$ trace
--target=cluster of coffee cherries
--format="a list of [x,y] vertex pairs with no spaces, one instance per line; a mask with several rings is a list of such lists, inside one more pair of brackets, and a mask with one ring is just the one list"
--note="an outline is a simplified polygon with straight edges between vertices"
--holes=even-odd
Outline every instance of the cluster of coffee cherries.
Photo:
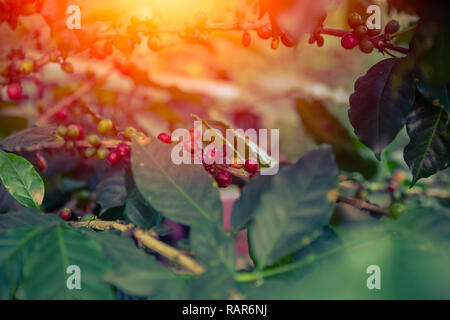
[[387,23],[384,30],[384,34],[381,34],[382,30],[380,29],[369,29],[364,23],[360,14],[356,13],[351,13],[348,17],[348,24],[354,30],[344,35],[341,39],[341,44],[344,49],[350,50],[358,46],[362,52],[369,54],[376,48],[381,52],[384,52],[386,45],[391,39],[391,35],[399,31],[400,25],[398,21],[392,20]]
[[[11,53],[6,56],[4,60],[0,61],[0,81],[2,85],[0,100],[7,101],[17,101],[21,100],[23,96],[23,92],[21,80],[29,75],[38,71],[41,66],[36,65],[36,61],[32,59],[26,58],[22,50],[12,50]],[[55,51],[48,55],[49,62],[59,63],[63,71],[67,73],[73,73],[74,69],[72,64],[64,59],[58,51]],[[38,85],[39,81],[37,77],[31,78],[35,84]]]
[[[257,28],[257,33],[258,37],[264,40],[271,39],[271,48],[274,50],[278,49],[281,39],[281,41],[286,47],[291,48],[298,44],[298,40],[295,39],[286,32],[281,33],[280,37],[273,37],[272,28],[268,23]],[[246,47],[250,46],[252,39],[252,37],[248,30],[244,30],[241,40],[243,46]]]
[[[232,183],[232,177],[231,173],[223,168],[230,167],[236,169],[242,169],[251,175],[253,175],[257,173],[259,169],[259,165],[256,159],[248,158],[244,164],[242,160],[235,156],[233,157],[232,161],[226,161],[230,154],[234,154],[234,152],[231,148],[224,144],[222,148],[222,153],[223,161],[218,161],[219,153],[217,149],[213,148],[207,151],[204,151],[209,148],[202,149],[202,160],[205,170],[214,177],[219,187],[224,188],[228,186]],[[202,143],[200,140],[200,135],[199,131],[195,129],[189,130],[189,135],[188,139],[184,139],[183,148],[194,156],[197,150],[201,147]],[[157,138],[162,142],[168,144],[175,144],[179,142],[174,141],[169,133],[160,133]]]
[[[88,146],[83,146],[81,151],[85,158],[90,158],[95,155],[101,160],[106,159],[110,165],[117,165],[121,160],[126,164],[130,164],[131,146],[125,142],[131,140],[133,135],[144,133],[137,132],[135,128],[131,127],[126,128],[123,132],[118,132],[118,138],[124,141],[119,143],[111,150],[104,146],[100,136],[111,136],[113,129],[113,122],[109,119],[101,119],[97,125],[97,134],[92,134],[87,137]],[[57,138],[65,141],[65,148],[68,150],[72,150],[77,147],[76,141],[84,139],[84,129],[80,124],[74,123],[70,123],[67,125],[60,125],[57,129]],[[65,122],[68,120],[70,113],[67,109],[61,109],[55,115],[56,119],[61,122]]]
[[206,27],[207,21],[207,16],[204,12],[200,11],[195,14],[194,19],[185,23],[184,31],[183,30],[177,34],[181,39],[192,43],[196,43],[200,44],[207,45],[211,42],[212,38],[209,32]]

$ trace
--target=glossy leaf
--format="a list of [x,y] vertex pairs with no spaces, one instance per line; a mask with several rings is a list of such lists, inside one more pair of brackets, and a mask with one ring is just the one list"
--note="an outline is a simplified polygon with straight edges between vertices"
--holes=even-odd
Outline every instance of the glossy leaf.
[[15,133],[0,141],[0,147],[4,150],[12,152],[19,152],[31,147],[41,144],[55,141],[55,136],[57,127],[53,125],[46,126],[35,126]]
[[0,299],[14,299],[17,288],[23,277],[23,270],[24,264],[37,243],[35,240],[39,237],[44,230],[44,227],[26,227],[7,231],[0,234]]
[[127,195],[126,184],[125,172],[123,169],[119,170],[115,170],[114,168],[106,172],[100,182],[97,186],[97,201],[101,207],[100,216],[104,214],[108,210],[114,208],[123,206]]
[[[257,287],[252,283],[241,288],[248,299],[308,299],[449,299],[450,274],[447,267],[450,262],[449,248],[450,242],[450,214],[433,208],[417,207],[409,210],[396,222],[389,221],[347,230],[337,230],[341,240],[329,242],[325,239],[321,244],[313,242],[311,248],[306,247],[299,261],[294,262],[292,271],[266,278],[262,286]],[[366,282],[372,283],[371,278],[373,271],[367,272],[368,266],[378,266],[381,273],[381,290],[369,289]]]
[[413,174],[413,185],[421,178],[428,177],[449,166],[450,162],[450,125],[447,112],[443,109],[432,105],[432,103],[420,96],[415,103],[414,107],[407,121],[407,129],[410,140],[404,151],[404,157]]
[[308,244],[318,234],[318,230],[329,222],[334,205],[335,199],[331,195],[336,192],[337,184],[337,167],[331,147],[325,144],[316,150],[310,152],[300,159],[297,163],[281,168],[280,172],[272,178],[270,185],[264,190],[259,202],[254,203],[255,210],[252,222],[249,228],[250,245],[253,256],[259,269],[269,265]]
[[323,101],[314,99],[309,100],[305,99],[296,99],[296,107],[302,121],[302,125],[306,133],[314,139],[315,143],[320,144],[326,143],[330,144],[333,148],[337,163],[340,169],[351,172],[356,171],[360,172],[368,179],[372,178],[377,172],[377,164],[375,160],[369,159],[362,154],[356,145],[355,138],[350,135],[348,131],[332,113],[328,111]]
[[222,204],[219,195],[218,188],[213,185],[213,180],[206,172],[201,164],[175,165],[171,159],[172,146],[164,144],[158,140],[154,139],[149,143],[144,145],[134,140],[132,151],[132,169],[136,185],[142,196],[158,211],[171,220],[188,225],[192,224],[197,220],[209,220],[221,225],[222,221]]
[[105,280],[117,287],[124,292],[135,296],[150,297],[160,294],[160,291],[165,290],[169,287],[175,286],[183,279],[178,279],[170,269],[156,262],[154,257],[148,257],[147,263],[138,265],[127,263],[124,264],[114,271],[105,275]]
[[18,201],[23,205],[27,207],[39,209],[44,197],[45,190],[44,189],[44,184],[42,179],[31,164],[25,159],[17,155],[0,150],[0,178],[8,192]]
[[414,95],[416,86],[414,79],[410,73],[399,72],[398,66],[402,59],[395,58],[391,58],[382,61],[373,66],[366,75],[358,79],[355,84],[355,91],[350,97],[350,108],[348,112],[350,121],[358,138],[366,145],[372,149],[378,159],[380,159],[381,153],[386,146],[392,142],[398,133],[404,126],[408,115],[414,101]]
[[124,214],[129,221],[135,225],[144,229],[148,229],[158,224],[161,220],[161,215],[141,196],[137,190],[130,193],[126,200]]
[[[113,299],[113,293],[112,288],[102,278],[105,273],[109,271],[110,265],[103,255],[99,245],[77,230],[62,226],[57,226],[53,231],[42,239],[38,247],[30,256],[25,263],[24,272],[24,280],[21,284],[18,291],[18,297],[23,299]],[[67,284],[68,277],[72,274],[67,274],[67,268],[72,265],[79,266],[81,273],[81,290],[72,290],[68,289]]]
[[231,274],[235,267],[235,253],[233,240],[230,236],[226,234],[222,226],[218,226],[217,224],[206,221],[200,221],[195,223],[191,230],[190,234],[191,248],[199,260],[213,267],[217,267],[221,265],[225,266]]
[[63,224],[64,222],[61,218],[56,215],[52,214],[45,214],[35,209],[25,209],[18,212],[10,212],[6,214],[0,214],[0,233],[13,229],[32,226],[39,226],[53,224]]

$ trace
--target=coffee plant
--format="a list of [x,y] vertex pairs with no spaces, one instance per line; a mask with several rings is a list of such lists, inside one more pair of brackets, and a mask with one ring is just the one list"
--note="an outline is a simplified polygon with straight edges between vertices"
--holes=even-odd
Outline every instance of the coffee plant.
[[[207,7],[181,13],[178,1],[169,1],[155,13],[130,2],[78,1],[82,26],[69,28],[71,0],[0,0],[0,293],[4,299],[450,299],[450,177],[447,169],[450,163],[450,74],[448,1],[390,0],[382,2],[368,0],[198,1]],[[280,129],[280,158],[242,135],[238,129],[266,129]],[[369,28],[367,6],[381,5],[381,28]],[[175,164],[172,155],[177,146],[196,164]],[[381,269],[381,287],[370,287],[370,265]],[[335,89],[348,79],[355,84],[342,101]],[[296,78],[299,69],[288,64],[308,60],[303,70],[310,77]],[[80,287],[70,287],[71,270],[80,270]],[[203,134],[209,128],[219,137],[211,143]],[[263,175],[264,168],[280,166],[276,175]],[[187,134],[181,138],[173,134],[175,129],[186,129]],[[225,133],[230,130],[237,135],[231,142]],[[285,78],[274,71],[284,65]],[[245,153],[237,150],[242,141]]]

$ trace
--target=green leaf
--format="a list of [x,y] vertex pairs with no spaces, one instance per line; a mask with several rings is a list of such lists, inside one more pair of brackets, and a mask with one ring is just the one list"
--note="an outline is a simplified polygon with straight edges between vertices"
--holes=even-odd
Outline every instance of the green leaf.
[[120,207],[124,205],[127,194],[126,183],[125,171],[123,169],[117,170],[113,168],[105,173],[100,182],[97,186],[96,190],[97,194],[97,201],[101,208],[99,216],[101,216],[108,210],[114,208]]
[[55,141],[55,137],[57,126],[53,125],[47,126],[35,126],[15,133],[0,141],[0,147],[6,151],[15,152],[19,152],[31,147],[35,146],[38,144],[43,144]]
[[398,133],[403,127],[410,110],[414,101],[414,96],[416,85],[411,73],[399,72],[399,64],[403,59],[391,58],[382,61],[373,66],[366,75],[358,79],[355,83],[355,91],[350,97],[350,108],[348,112],[350,121],[358,138],[366,145],[372,149],[378,159],[380,159],[381,153],[386,146],[392,142]]
[[105,276],[105,280],[117,287],[126,293],[131,295],[143,297],[152,297],[158,294],[162,291],[166,291],[173,286],[178,284],[178,282],[183,280],[176,277],[176,276],[169,268],[157,263],[154,257],[149,256],[145,264],[142,263],[138,265],[127,263],[123,264],[118,268]]
[[35,209],[26,209],[19,212],[8,212],[10,213],[0,215],[0,233],[13,229],[31,226],[40,226],[52,224],[63,224],[64,222],[61,218],[53,214],[45,214]]
[[421,96],[419,96],[407,121],[407,129],[410,140],[409,144],[404,148],[404,155],[405,161],[413,173],[413,177],[412,186],[421,178],[428,177],[449,166],[450,162],[450,124],[448,120],[448,114],[444,109],[434,106],[427,100]]
[[258,203],[254,203],[255,210],[252,222],[249,228],[249,233],[251,250],[258,268],[260,269],[271,264],[306,245],[318,234],[318,230],[329,222],[334,205],[334,199],[330,196],[337,187],[337,168],[331,147],[326,145],[307,154],[294,164],[281,168],[279,173],[273,177],[271,183],[263,192]]
[[258,208],[257,204],[261,201],[261,197],[264,195],[264,190],[268,188],[272,180],[273,176],[265,175],[257,175],[242,189],[240,197],[236,201],[232,209],[231,223],[233,232],[235,233],[247,228],[255,212]]
[[99,244],[102,248],[104,255],[116,268],[122,265],[121,264],[139,266],[145,269],[148,262],[152,264],[154,258],[146,254],[144,250],[136,248],[134,241],[130,238],[119,235],[114,231],[106,231],[100,232],[90,231],[85,234]]
[[355,138],[351,136],[347,129],[340,123],[339,119],[329,112],[323,101],[314,99],[296,99],[296,108],[302,120],[302,126],[307,134],[313,138],[316,144],[330,144],[333,148],[337,163],[340,169],[351,172],[356,171],[360,172],[368,179],[372,178],[377,172],[377,164],[375,160],[369,159],[362,154],[355,142]]
[[212,267],[216,267],[220,265],[223,265],[227,267],[229,272],[232,273],[235,267],[235,253],[233,239],[225,233],[223,228],[215,223],[212,223],[208,221],[200,221],[195,223],[191,230],[190,234],[191,248],[195,254],[196,258]]
[[158,211],[168,218],[176,222],[191,225],[198,220],[208,220],[213,221],[220,225],[222,224],[222,205],[219,194],[218,188],[213,185],[213,179],[207,174],[202,165],[175,165],[171,159],[172,146],[163,143],[153,138],[150,143],[144,145],[135,140],[132,149],[132,169],[135,183],[142,196]]
[[8,192],[18,201],[23,205],[27,207],[40,209],[45,193],[44,186],[42,179],[31,164],[26,159],[11,153],[7,153],[0,149],[0,178]]
[[[77,230],[63,226],[56,226],[45,238],[41,240],[38,247],[30,256],[27,260],[24,269],[24,280],[21,284],[18,291],[18,298],[24,299],[113,299],[113,291],[109,284],[102,279],[103,275],[110,269],[110,265],[107,260],[103,257],[100,246],[81,232]],[[71,290],[67,288],[67,279],[71,275],[67,273],[67,268],[72,265],[80,266],[81,276],[81,289],[75,289]]]
[[434,84],[430,82],[430,80],[422,75],[418,78],[420,79],[417,84],[417,88],[422,95],[435,107],[440,107],[447,111],[447,113],[450,113],[450,83],[446,83]]
[[23,266],[25,262],[34,248],[36,243],[35,239],[40,236],[45,228],[41,226],[39,227],[29,227],[16,229],[5,232],[0,235],[0,299],[10,299],[14,298],[18,286],[23,276]]
[[129,221],[135,225],[144,229],[149,229],[158,224],[161,220],[162,216],[141,196],[137,190],[135,190],[129,194],[125,203],[125,209],[124,213],[126,217]]
[[[293,263],[291,271],[265,278],[262,286],[257,287],[252,283],[241,288],[247,295],[248,299],[414,299],[449,299],[450,274],[448,267],[450,260],[449,248],[450,242],[450,216],[448,212],[427,207],[410,208],[398,221],[386,221],[368,226],[346,230],[338,230],[341,241],[328,242],[329,238],[316,240],[322,244],[313,242],[310,247],[304,248],[300,260]],[[381,275],[381,290],[368,290],[366,283],[371,274],[367,272],[367,268],[372,265],[380,266]]]

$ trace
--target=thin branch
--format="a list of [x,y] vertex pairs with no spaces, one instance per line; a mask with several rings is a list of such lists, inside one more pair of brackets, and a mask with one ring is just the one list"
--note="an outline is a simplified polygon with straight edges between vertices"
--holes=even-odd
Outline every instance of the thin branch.
[[140,229],[134,229],[134,237],[144,245],[154,251],[169,259],[171,261],[184,267],[189,270],[194,274],[199,275],[203,273],[205,269],[202,265],[198,264],[195,260],[176,249],[154,238],[148,231],[144,231]]
[[79,99],[93,88],[98,80],[94,79],[85,83],[78,89],[70,95],[64,97],[60,100],[43,114],[43,115],[36,123],[37,126],[40,126],[46,123],[60,110],[69,106],[73,103]]
[[[59,141],[46,142],[28,146],[20,149],[16,149],[16,151],[27,151],[31,152],[36,151],[47,149],[59,149],[65,146],[66,140],[57,140]],[[112,149],[116,148],[119,144],[123,143],[130,146],[133,144],[129,141],[117,140],[102,140],[101,144],[100,146],[108,149]],[[86,140],[78,140],[74,142],[75,148],[87,148],[93,146]]]
[[71,226],[78,228],[85,227],[97,230],[118,230],[124,232],[132,232],[135,239],[148,248],[163,256],[174,263],[182,266],[195,275],[201,275],[205,270],[205,268],[194,260],[179,250],[170,246],[163,242],[156,239],[154,234],[148,231],[145,231],[130,224],[126,225],[113,221],[91,220],[89,221],[68,222]]
[[341,202],[346,203],[350,205],[359,209],[366,210],[383,215],[384,216],[390,216],[389,212],[377,206],[370,204],[363,200],[355,198],[339,195],[338,194],[337,201],[337,202]]

